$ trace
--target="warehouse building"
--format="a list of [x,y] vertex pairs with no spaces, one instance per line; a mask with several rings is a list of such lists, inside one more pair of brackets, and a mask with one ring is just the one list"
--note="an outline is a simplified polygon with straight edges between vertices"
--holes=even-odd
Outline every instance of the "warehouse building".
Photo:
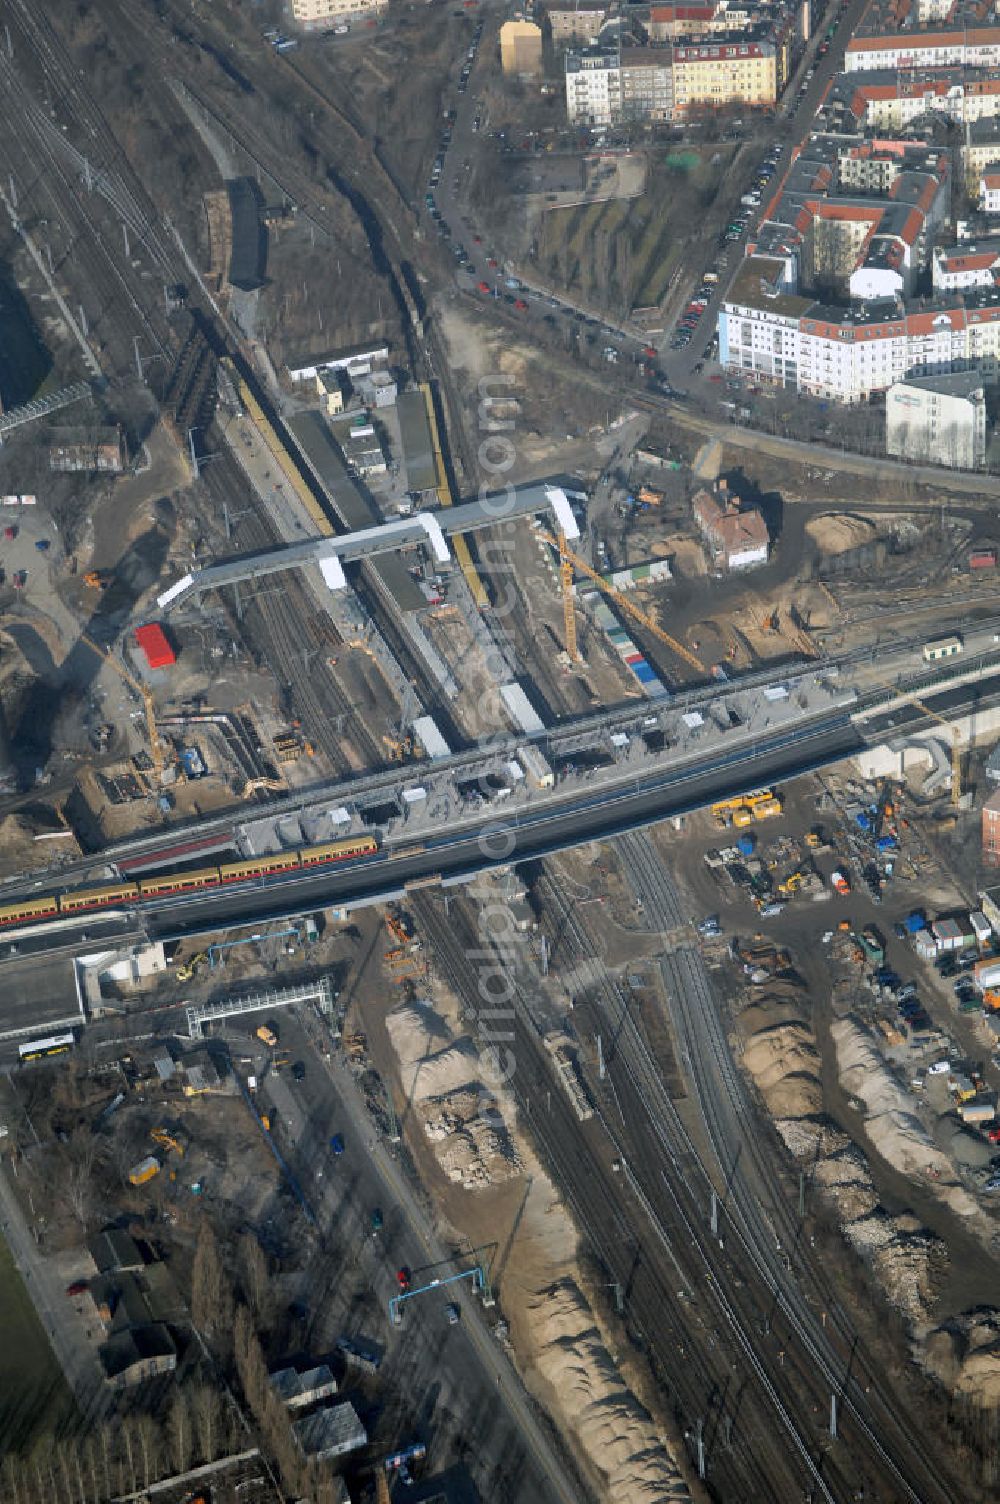
[[985,388],[980,373],[967,371],[921,377],[909,377],[890,386],[886,396],[886,452],[901,459],[961,469],[979,469],[985,466],[987,445]]

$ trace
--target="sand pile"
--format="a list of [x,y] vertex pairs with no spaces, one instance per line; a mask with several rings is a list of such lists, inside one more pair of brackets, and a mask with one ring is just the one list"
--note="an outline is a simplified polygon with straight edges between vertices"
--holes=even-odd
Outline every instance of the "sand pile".
[[914,1098],[892,1075],[870,1036],[851,1018],[836,1020],[831,1029],[843,1087],[864,1105],[866,1116],[865,1130],[872,1144],[887,1162],[902,1173],[930,1180],[937,1194],[960,1216],[973,1216],[979,1214],[975,1201],[956,1181],[952,1162],[935,1144],[916,1115]]
[[979,1310],[969,1313],[930,1333],[925,1344],[925,1355],[928,1368],[949,1388],[968,1397],[984,1408],[1000,1405],[1000,1313],[993,1310]]
[[871,520],[848,513],[835,514],[831,513],[809,520],[805,527],[806,535],[827,554],[839,554],[872,541],[877,534],[877,527]]
[[587,1460],[606,1480],[607,1498],[618,1504],[664,1504],[673,1500],[688,1500],[689,1492],[653,1426],[652,1419],[624,1383],[596,1325],[591,1308],[573,1279],[566,1277],[540,1291],[530,1307],[538,1371],[556,1393],[558,1405]]
[[[873,1270],[888,1299],[913,1321],[926,1322],[946,1260],[946,1249],[909,1215],[892,1216],[882,1208],[865,1153],[843,1132],[825,1118],[819,1074],[820,1062],[811,1026],[798,1014],[786,991],[750,1006],[740,1016],[740,1025],[748,1037],[742,1056],[789,1151],[810,1170],[813,1187],[835,1208],[837,1219],[849,1243]],[[867,1085],[879,1109],[878,1123],[886,1140],[903,1133],[903,1106],[882,1083]],[[863,1076],[881,1063],[877,1055],[873,1064],[863,1046],[871,1044],[863,1034],[859,1040],[843,1035],[852,1074],[847,1088],[860,1097]]]
[[482,1083],[478,1057],[473,1041],[466,1035],[455,1035],[446,1019],[427,1004],[404,1004],[385,1018],[388,1035],[398,1059],[402,1086],[434,1148],[440,1166],[451,1181],[471,1190],[501,1183],[520,1172],[521,1161],[508,1130],[500,1103]]
[[752,1035],[744,1049],[743,1062],[753,1077],[772,1116],[795,1119],[821,1112],[822,1096],[818,1078],[819,1060],[810,1028],[799,1020],[764,1027]]

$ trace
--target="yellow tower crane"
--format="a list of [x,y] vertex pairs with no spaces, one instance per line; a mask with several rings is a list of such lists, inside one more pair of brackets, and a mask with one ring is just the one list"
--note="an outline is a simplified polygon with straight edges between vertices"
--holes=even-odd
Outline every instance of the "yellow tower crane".
[[635,620],[653,636],[667,646],[690,666],[703,675],[707,672],[704,664],[682,644],[664,630],[622,592],[610,584],[585,561],[569,549],[563,536],[557,538],[544,531],[539,535],[559,552],[564,607],[567,623],[572,619],[572,638],[567,625],[566,646],[571,658],[576,645],[575,623],[571,589],[573,568],[590,580],[624,612]]
[[573,597],[573,566],[567,546],[565,534],[561,528],[558,534],[559,566],[564,618],[564,636],[567,655],[573,663],[579,663],[581,657],[578,645],[576,620]]
[[120,677],[138,693],[143,702],[153,770],[158,781],[161,779],[166,762],[165,750],[156,727],[153,695],[149,688],[131,674],[115,656],[86,635],[81,633],[80,641],[111,666]]

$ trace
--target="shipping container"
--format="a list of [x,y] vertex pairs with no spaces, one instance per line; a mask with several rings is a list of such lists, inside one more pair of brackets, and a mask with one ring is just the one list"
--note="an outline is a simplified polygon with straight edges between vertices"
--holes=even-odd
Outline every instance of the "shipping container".
[[143,1185],[154,1178],[160,1171],[160,1162],[153,1156],[147,1156],[131,1168],[128,1173],[129,1182],[135,1186]]
[[971,570],[990,569],[996,567],[997,557],[996,549],[991,547],[975,548],[970,553],[968,562]]
[[961,1103],[958,1108],[958,1113],[963,1122],[980,1124],[993,1122],[996,1116],[995,1104],[988,1100],[976,1098]]
[[143,652],[151,669],[158,669],[173,665],[176,661],[176,655],[162,627],[158,624],[153,623],[136,628],[135,635],[137,643]]

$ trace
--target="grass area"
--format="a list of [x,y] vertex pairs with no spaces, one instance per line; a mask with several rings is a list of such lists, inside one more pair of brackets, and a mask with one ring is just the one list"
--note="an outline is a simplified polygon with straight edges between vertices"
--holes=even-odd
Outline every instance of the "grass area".
[[594,298],[620,314],[633,306],[655,305],[666,293],[672,273],[690,245],[723,219],[726,178],[734,153],[731,147],[714,147],[702,153],[688,152],[650,164],[646,193],[636,198],[547,211],[539,235],[539,259],[555,284]]
[[75,1403],[63,1377],[61,1369],[5,1242],[0,1239],[0,1331],[4,1335],[0,1347],[0,1456],[10,1451],[25,1453],[42,1437],[62,1434],[73,1425],[76,1415]]

